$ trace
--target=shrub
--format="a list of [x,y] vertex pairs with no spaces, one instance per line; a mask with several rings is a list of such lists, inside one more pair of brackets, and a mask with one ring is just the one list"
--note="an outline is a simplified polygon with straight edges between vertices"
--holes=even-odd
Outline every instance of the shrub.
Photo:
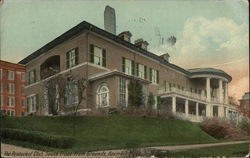
[[242,120],[239,124],[239,128],[247,132],[248,135],[250,135],[250,119],[246,118],[242,119]]
[[2,137],[5,138],[16,140],[25,141],[37,144],[54,147],[59,148],[67,148],[72,147],[73,143],[74,143],[74,139],[69,137],[54,135],[50,135],[46,133],[35,131],[30,131],[17,129],[3,128],[2,129]]
[[245,133],[241,130],[236,128],[236,127],[233,123],[229,121],[224,119],[214,118],[209,118],[211,119],[206,119],[203,121],[202,121],[200,125],[201,129],[208,133],[210,135],[218,139],[225,138],[239,138],[245,136]]

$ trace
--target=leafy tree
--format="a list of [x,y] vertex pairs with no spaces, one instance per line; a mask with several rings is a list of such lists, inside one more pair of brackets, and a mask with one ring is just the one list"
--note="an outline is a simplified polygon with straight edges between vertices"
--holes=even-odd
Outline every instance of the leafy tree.
[[128,86],[128,101],[130,106],[133,107],[138,108],[142,106],[143,106],[144,102],[142,101],[144,100],[142,88],[142,84],[138,81],[131,80]]
[[150,92],[148,97],[147,108],[149,109],[153,109],[153,107],[155,104],[155,100],[154,96],[152,92]]

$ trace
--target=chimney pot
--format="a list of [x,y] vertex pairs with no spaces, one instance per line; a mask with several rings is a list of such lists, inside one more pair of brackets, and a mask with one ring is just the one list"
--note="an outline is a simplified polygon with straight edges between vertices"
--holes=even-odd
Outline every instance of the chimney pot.
[[145,41],[141,38],[136,40],[135,41],[135,45],[138,46],[143,49],[147,50],[147,46],[150,44],[146,41]]
[[121,32],[118,36],[120,38],[126,41],[130,42],[132,35],[130,32],[131,31],[123,31],[125,32]]
[[168,62],[169,62],[170,55],[168,53],[164,53],[166,54],[161,55],[162,58]]

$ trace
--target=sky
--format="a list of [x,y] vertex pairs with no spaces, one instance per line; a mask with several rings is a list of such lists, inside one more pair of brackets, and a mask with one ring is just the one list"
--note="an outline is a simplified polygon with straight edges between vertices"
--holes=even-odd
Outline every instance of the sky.
[[[117,34],[121,32],[129,30],[132,34],[132,41],[141,38],[149,42],[148,50],[158,55],[166,53],[170,53],[170,62],[186,69],[201,67],[211,67],[221,69],[231,75],[233,79],[229,85],[229,95],[234,97],[239,100],[245,92],[249,91],[249,5],[247,1],[243,0],[101,0],[16,0],[5,0],[0,9],[0,27],[1,39],[0,44],[1,60],[6,60],[12,62],[18,62],[47,43],[81,22],[87,21],[103,29],[104,27],[104,10],[106,5],[113,7],[116,13],[116,18]],[[175,36],[177,40],[174,46],[168,44],[167,39],[171,36]]]

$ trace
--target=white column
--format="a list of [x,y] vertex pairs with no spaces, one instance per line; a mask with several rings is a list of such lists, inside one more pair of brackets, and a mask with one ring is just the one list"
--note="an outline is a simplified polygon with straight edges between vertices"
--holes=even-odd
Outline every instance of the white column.
[[210,82],[210,78],[206,78],[206,86],[207,96],[207,100],[209,103],[211,99],[211,95]]
[[211,108],[210,104],[207,104],[206,107],[206,117],[210,117],[210,108],[211,110],[210,106]]
[[229,83],[225,82],[225,103],[228,104],[228,84]]
[[218,98],[219,96],[219,102],[222,103],[223,103],[223,91],[222,87],[223,89],[222,85],[222,81],[223,80],[219,79],[219,93]]
[[174,95],[172,98],[172,112],[175,113],[176,111],[176,97]]
[[223,115],[223,106],[219,105],[218,108],[218,117],[223,117],[224,113]]
[[227,119],[228,115],[228,108],[226,106],[225,111],[225,116]]
[[189,113],[189,109],[188,100],[185,100],[185,114],[187,117]]
[[196,117],[198,120],[199,114],[199,103],[197,101],[196,106]]

